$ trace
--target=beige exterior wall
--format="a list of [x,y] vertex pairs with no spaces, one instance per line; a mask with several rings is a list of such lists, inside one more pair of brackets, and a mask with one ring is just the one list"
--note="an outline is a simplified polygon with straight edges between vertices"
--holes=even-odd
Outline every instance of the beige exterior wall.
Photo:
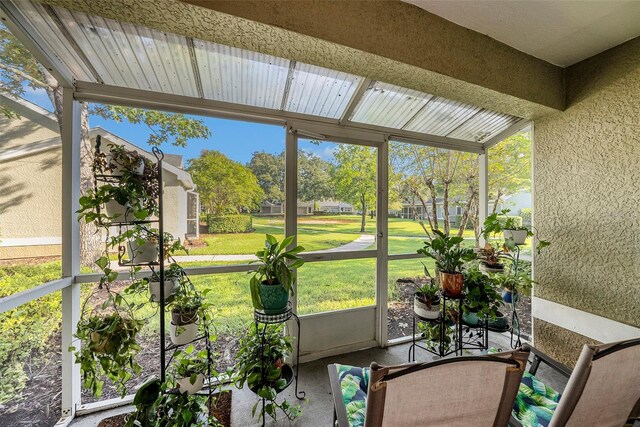
[[[57,132],[41,125],[23,116],[16,118],[9,119],[0,114],[0,150],[18,147],[26,143],[42,141],[60,136]],[[5,100],[0,99],[0,102]],[[9,105],[10,109],[13,106]]]
[[[536,296],[640,328],[640,37],[566,69],[568,110],[535,122],[534,175],[534,220],[542,237],[548,237],[553,243],[545,252],[536,258],[535,273],[538,284],[535,289]],[[557,327],[536,321],[534,325],[535,344],[566,361],[577,355],[577,347],[590,340]]]
[[3,189],[0,193],[0,240],[11,238],[61,237],[61,149],[55,149],[49,151],[6,162],[0,164],[0,185]]
[[172,187],[164,186],[164,229],[175,237],[184,240],[187,230],[187,193],[185,189],[181,187],[173,186]]

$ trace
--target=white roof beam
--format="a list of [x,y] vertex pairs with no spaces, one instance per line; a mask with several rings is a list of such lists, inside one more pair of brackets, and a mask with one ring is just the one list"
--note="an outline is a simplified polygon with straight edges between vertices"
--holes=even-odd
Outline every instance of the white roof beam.
[[348,104],[339,121],[340,124],[344,124],[345,122],[350,121],[350,118],[354,112],[361,100],[367,90],[371,88],[374,82],[370,78],[365,78],[361,80],[360,84]]
[[15,5],[11,2],[0,1],[0,19],[12,33],[56,79],[59,84],[63,87],[73,88],[74,82],[74,76],[70,70],[55,54],[49,50],[47,43],[38,36],[38,33]]
[[78,81],[74,95],[76,100],[90,102],[110,103],[112,104],[194,114],[263,123],[284,125],[292,121],[310,131],[325,135],[329,140],[333,136],[343,136],[349,138],[345,131],[357,132],[358,140],[382,141],[384,137],[399,141],[476,153],[485,152],[481,143],[403,130],[352,122],[341,125],[338,119],[333,119],[265,108],[163,93]]
[[289,94],[294,73],[297,62],[294,60],[290,60],[288,72],[281,103],[280,110],[284,111],[286,107],[288,100]]
[[483,144],[483,148],[486,150],[514,134],[518,133],[527,127],[531,124],[530,120],[526,119],[521,119],[516,122],[504,130],[500,132],[488,140]]

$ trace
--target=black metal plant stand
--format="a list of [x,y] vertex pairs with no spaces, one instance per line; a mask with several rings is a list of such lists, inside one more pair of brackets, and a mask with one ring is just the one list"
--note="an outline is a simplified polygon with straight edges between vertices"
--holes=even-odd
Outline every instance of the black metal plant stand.
[[[510,289],[511,303],[511,313],[510,344],[513,349],[518,348],[522,346],[521,337],[521,330],[519,318],[516,310],[518,297],[516,289]],[[519,266],[520,252],[520,245],[515,244],[515,256],[513,259],[513,273],[514,275],[518,273]]]
[[[463,355],[463,350],[484,350],[488,349],[488,321],[483,321],[478,325],[470,325],[462,321],[463,304],[466,295],[453,296],[446,294],[441,290],[439,295],[442,302],[440,312],[438,318],[434,319],[429,319],[421,316],[413,311],[412,322],[412,342],[409,348],[408,359],[409,363],[415,361],[416,347],[442,358],[452,354],[459,355]],[[416,331],[417,322],[425,322],[434,323],[439,325],[439,335],[436,350],[432,346],[420,344],[421,338],[417,336]],[[448,323],[452,320],[454,329],[450,346],[447,348],[446,343]],[[448,314],[447,306],[454,307],[457,303],[457,319],[452,319]]]
[[[285,390],[293,382],[295,382],[295,397],[301,400],[305,398],[306,394],[304,391],[298,391],[299,358],[300,350],[300,319],[293,311],[291,302],[288,302],[287,308],[285,312],[278,314],[268,314],[261,310],[254,310],[254,319],[256,331],[261,337],[261,343],[260,354],[264,355],[264,347],[266,340],[266,330],[271,325],[278,325],[284,323],[292,318],[294,319],[297,325],[296,354],[295,365],[293,369],[293,377],[292,381],[288,382],[284,388],[277,391],[279,393]],[[268,367],[262,360],[262,383],[268,382],[267,376]],[[266,421],[265,416],[265,398],[262,398],[262,426],[265,426]]]
[[[212,398],[211,375],[212,353],[208,320],[204,314],[201,320],[204,333],[187,343],[179,345],[166,345],[166,310],[168,295],[165,295],[164,283],[165,275],[165,261],[176,262],[166,253],[165,242],[165,236],[163,223],[164,215],[163,186],[163,165],[164,153],[156,147],[151,150],[156,159],[158,194],[158,218],[146,220],[128,220],[128,212],[124,214],[124,219],[103,224],[106,228],[108,238],[110,227],[116,227],[120,235],[134,227],[143,232],[146,236],[154,238],[158,243],[158,261],[150,262],[135,262],[131,245],[127,248],[121,242],[118,247],[118,265],[129,267],[148,267],[154,276],[158,277],[160,284],[159,289],[160,297],[159,301],[160,333],[160,379],[163,384],[166,380],[168,368],[176,353],[188,345],[204,340],[207,352],[208,368],[207,377],[204,389],[194,395],[208,396],[210,403]],[[122,176],[105,173],[94,166],[95,190],[97,191],[98,183],[108,183],[116,186],[120,181]],[[182,269],[181,274],[181,282],[191,289],[196,289],[186,273]],[[96,154],[100,154],[101,138],[99,134],[96,138]],[[180,392],[176,389],[165,391],[175,394]],[[153,224],[157,224],[157,232],[153,228]],[[167,356],[168,352],[172,352],[168,361]]]

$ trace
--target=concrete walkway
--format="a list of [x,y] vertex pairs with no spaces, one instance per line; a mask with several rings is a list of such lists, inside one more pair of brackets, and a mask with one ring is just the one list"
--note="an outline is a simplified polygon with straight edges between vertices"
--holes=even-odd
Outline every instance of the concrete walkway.
[[[173,257],[177,263],[200,262],[210,262],[219,261],[234,262],[239,261],[244,262],[258,259],[254,255],[248,254],[230,254],[228,255],[182,255]],[[375,241],[375,236],[364,234],[352,241],[338,247],[307,253],[328,252],[342,252],[363,250],[372,245]],[[125,268],[118,265],[118,261],[112,261],[110,267],[115,270],[120,270]]]

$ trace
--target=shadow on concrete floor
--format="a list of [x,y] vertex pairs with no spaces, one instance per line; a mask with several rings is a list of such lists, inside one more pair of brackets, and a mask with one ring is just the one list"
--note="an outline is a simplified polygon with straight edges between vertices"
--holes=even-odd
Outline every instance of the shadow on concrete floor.
[[[336,363],[358,366],[367,366],[373,361],[383,364],[398,364],[407,362],[409,344],[400,344],[385,349],[375,348],[330,357],[307,363],[301,365],[299,383],[299,390],[305,391],[308,401],[303,403],[303,415],[292,424],[284,416],[275,423],[268,419],[267,426],[331,426],[333,414],[333,403],[327,371],[327,364]],[[240,427],[259,426],[258,420],[251,417],[251,410],[256,400],[255,395],[247,389],[239,390],[234,389],[232,408],[232,427]],[[102,419],[115,415],[131,411],[133,407],[123,407],[78,418],[71,425],[75,427],[95,427]],[[550,386],[559,391],[563,391],[566,381],[561,376],[541,365],[537,376]],[[503,350],[509,349],[509,338],[504,335],[492,333],[490,337],[490,346]],[[423,351],[416,350],[416,361],[427,361],[435,359],[432,355]],[[293,384],[283,394],[290,403],[297,401],[294,396],[294,388]]]

